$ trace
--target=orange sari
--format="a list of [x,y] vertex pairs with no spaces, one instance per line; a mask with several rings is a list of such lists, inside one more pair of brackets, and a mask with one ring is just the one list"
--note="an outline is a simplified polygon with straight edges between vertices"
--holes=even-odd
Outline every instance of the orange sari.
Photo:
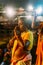
[[41,40],[40,34],[39,33],[38,42],[36,53],[37,56],[36,61],[36,65],[43,65],[43,36]]

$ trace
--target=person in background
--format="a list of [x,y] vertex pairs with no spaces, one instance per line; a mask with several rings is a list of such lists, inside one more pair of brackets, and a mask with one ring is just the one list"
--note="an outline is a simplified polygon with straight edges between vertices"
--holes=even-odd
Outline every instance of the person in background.
[[3,61],[3,51],[0,47],[0,60],[1,58],[0,63]]
[[36,64],[34,65],[43,65],[43,26],[41,30],[39,34],[38,32],[38,42],[36,52],[37,57],[36,60]]
[[1,65],[9,65],[10,64],[11,54],[11,50],[9,44],[7,44],[7,48],[4,49],[4,53],[3,60],[1,63]]

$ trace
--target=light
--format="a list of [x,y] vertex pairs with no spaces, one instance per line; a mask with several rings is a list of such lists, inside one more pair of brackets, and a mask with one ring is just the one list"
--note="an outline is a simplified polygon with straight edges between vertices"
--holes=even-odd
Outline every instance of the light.
[[25,18],[29,19],[32,19],[32,15],[29,15]]
[[29,11],[33,11],[33,6],[31,5],[29,5],[28,8]]
[[20,11],[24,11],[24,8],[21,7],[17,10]]
[[10,18],[14,17],[15,13],[15,11],[13,7],[6,7],[4,10],[6,16]]
[[41,6],[36,9],[36,14],[41,14],[42,12],[42,7]]
[[24,13],[24,8],[20,7],[17,12],[18,15],[20,15]]
[[38,16],[37,19],[37,21],[43,21],[43,17],[42,16]]

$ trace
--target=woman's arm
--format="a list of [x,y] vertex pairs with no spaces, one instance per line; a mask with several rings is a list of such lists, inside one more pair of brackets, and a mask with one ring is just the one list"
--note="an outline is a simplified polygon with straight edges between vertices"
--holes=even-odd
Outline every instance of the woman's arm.
[[12,50],[12,57],[13,57],[18,44],[16,39],[14,42],[14,44]]

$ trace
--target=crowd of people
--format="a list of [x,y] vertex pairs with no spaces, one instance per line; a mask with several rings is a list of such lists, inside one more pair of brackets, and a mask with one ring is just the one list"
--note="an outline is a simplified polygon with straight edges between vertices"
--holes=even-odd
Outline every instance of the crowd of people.
[[[1,48],[0,51],[0,58],[4,60],[1,60],[0,65],[31,65],[32,63],[32,59],[34,59],[34,56],[33,58],[31,53],[34,43],[35,45],[34,40],[34,36],[32,31],[28,30],[28,29],[24,24],[22,19],[20,17],[18,20],[18,25],[16,26],[15,27],[13,31],[13,36],[9,41],[9,43],[8,43],[6,48],[3,50],[5,52],[2,52]],[[43,65],[43,26],[40,33],[38,33],[38,39],[36,52],[35,52],[37,56],[35,65],[39,65]],[[33,51],[33,53],[34,53],[34,52]],[[3,55],[2,56],[2,54],[3,54]],[[40,63],[41,64],[39,64],[39,63]]]

